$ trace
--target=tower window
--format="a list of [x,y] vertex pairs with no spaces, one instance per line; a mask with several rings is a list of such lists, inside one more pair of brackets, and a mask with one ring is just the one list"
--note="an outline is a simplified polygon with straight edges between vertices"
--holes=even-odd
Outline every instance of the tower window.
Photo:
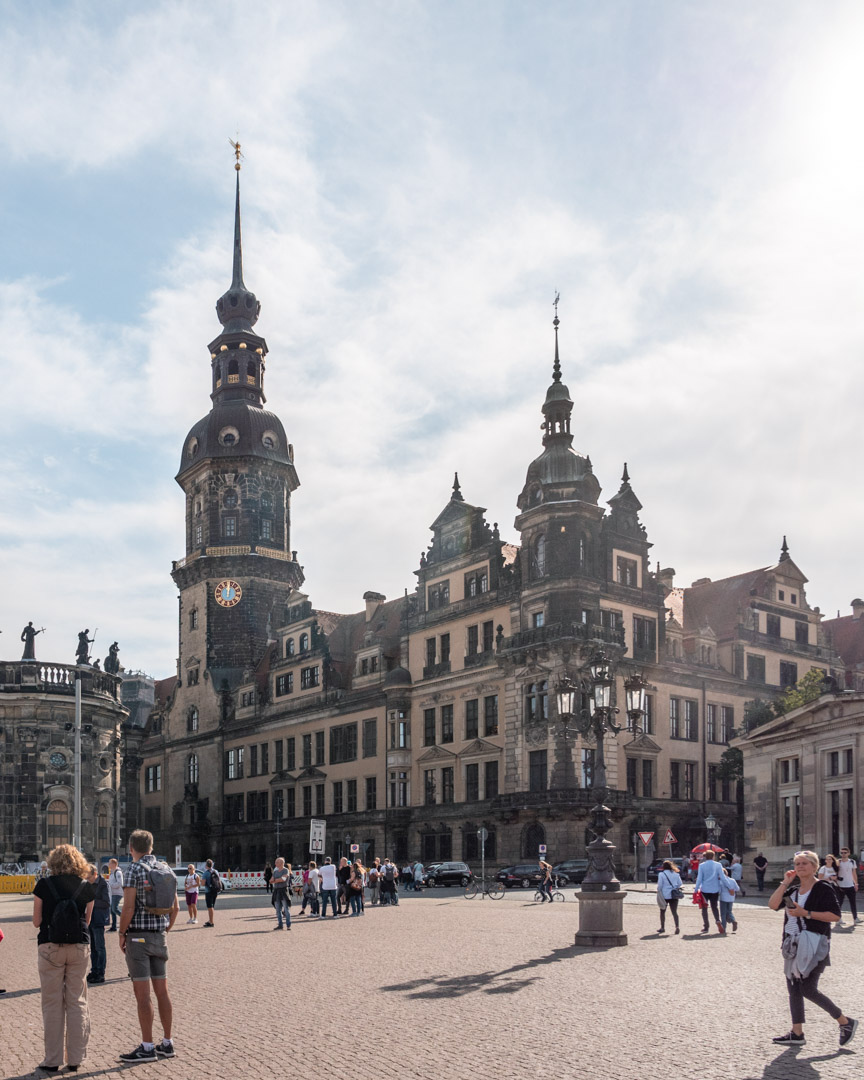
[[541,535],[536,538],[533,548],[533,568],[535,572],[535,576],[540,577],[544,576],[546,572],[546,547],[545,536]]
[[286,640],[285,655],[288,656],[293,656],[295,653],[295,642],[293,638],[289,638]]
[[196,524],[194,532],[195,540],[194,542],[196,547],[200,547],[203,543],[203,524]]
[[262,539],[272,539],[273,535],[273,523],[271,519],[267,518],[262,518],[261,523],[260,534]]
[[303,632],[305,633],[301,633],[299,640],[299,650],[301,653],[309,650],[309,637],[308,633]]
[[237,429],[233,427],[226,427],[220,431],[219,438],[219,442],[224,446],[234,446],[239,440],[239,433]]
[[238,504],[238,496],[236,490],[230,489],[225,493],[223,501],[224,506],[229,509],[235,508]]
[[267,514],[272,513],[273,503],[273,499],[269,492],[261,495],[261,512]]
[[247,374],[247,383],[254,385],[256,380],[256,375],[254,362],[250,361],[247,365],[246,376]]
[[187,732],[192,733],[197,732],[199,728],[199,716],[198,709],[193,706],[190,709],[187,715]]
[[189,614],[189,629],[194,630],[198,628],[198,609],[192,609]]
[[237,520],[235,516],[232,515],[223,517],[222,524],[222,535],[227,538],[234,538],[237,534]]

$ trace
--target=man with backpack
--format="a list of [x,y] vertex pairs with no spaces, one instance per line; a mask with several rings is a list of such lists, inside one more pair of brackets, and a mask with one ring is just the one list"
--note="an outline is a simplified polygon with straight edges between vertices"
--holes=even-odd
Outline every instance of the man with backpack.
[[206,868],[202,876],[205,887],[205,901],[208,915],[208,919],[202,926],[212,928],[215,924],[214,919],[216,900],[224,887],[219,873],[214,866],[213,859],[206,859]]
[[396,883],[399,875],[396,866],[391,862],[389,858],[385,858],[384,862],[381,868],[381,904],[398,906],[398,896]]
[[[179,912],[176,875],[166,863],[158,861],[152,853],[153,837],[149,831],[136,830],[129,837],[129,850],[133,861],[124,874],[124,899],[118,934],[120,949],[125,954],[127,966],[133,985],[142,1037],[141,1043],[131,1052],[118,1056],[124,1062],[152,1061],[175,1056],[172,1034],[172,1005],[167,988],[166,962],[168,958],[167,933],[173,925]],[[152,983],[164,1036],[157,1046],[153,1040],[154,1013],[150,990]]]

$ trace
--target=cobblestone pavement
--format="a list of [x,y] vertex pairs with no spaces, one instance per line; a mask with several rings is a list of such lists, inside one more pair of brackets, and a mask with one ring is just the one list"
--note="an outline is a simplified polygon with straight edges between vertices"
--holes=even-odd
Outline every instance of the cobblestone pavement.
[[[319,1080],[373,1080],[381,1075],[381,1058],[392,1060],[384,1075],[431,1080],[463,1080],[467,1077],[550,1076],[622,1080],[841,1080],[864,1075],[864,1029],[847,1050],[838,1050],[836,1023],[808,1005],[807,1045],[799,1049],[774,1047],[769,1038],[789,1030],[789,1014],[779,953],[780,917],[757,900],[739,905],[739,933],[700,937],[701,918],[688,900],[681,903],[682,935],[660,937],[653,894],[632,890],[624,908],[629,947],[591,951],[573,946],[579,910],[569,889],[566,902],[539,906],[526,892],[512,891],[503,901],[466,900],[452,890],[405,896],[397,909],[368,909],[365,917],[322,922],[295,917],[292,932],[276,933],[266,895],[246,894],[220,898],[215,930],[185,926],[182,914],[170,936],[169,982],[175,1009],[176,1059],[123,1067],[115,1059],[139,1040],[133,997],[115,935],[108,935],[108,982],[89,991],[93,1027],[88,1059],[78,1076],[108,1076],[133,1067],[137,1080],[239,1077],[247,1079],[310,1075]],[[29,897],[0,897],[0,924],[6,934],[0,957],[0,1077],[27,1078],[41,1059],[42,1041],[35,940]],[[823,976],[822,988],[852,1015],[864,1018],[861,975],[864,925],[855,932],[837,932],[832,945],[833,965]]]

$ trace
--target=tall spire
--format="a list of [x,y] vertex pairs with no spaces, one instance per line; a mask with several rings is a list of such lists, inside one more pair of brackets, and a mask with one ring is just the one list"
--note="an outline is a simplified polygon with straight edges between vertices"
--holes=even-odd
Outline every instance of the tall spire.
[[786,535],[784,534],[782,543],[781,547],[780,562],[785,561],[790,558],[789,554],[789,550],[787,542]]
[[561,370],[559,354],[558,329],[560,322],[558,315],[558,306],[560,298],[560,292],[556,291],[555,298],[553,302],[553,306],[555,310],[555,315],[553,320],[553,324],[555,335],[555,351],[553,369],[553,382],[560,383],[561,379]]
[[228,139],[234,149],[236,178],[232,282],[228,291],[217,301],[216,308],[219,320],[225,329],[231,331],[250,331],[256,322],[260,311],[260,303],[255,295],[244,285],[242,267],[242,246],[239,179],[241,152],[240,143]]
[[458,472],[455,472],[452,492],[451,497],[451,501],[464,501],[464,497],[462,495],[458,476]]

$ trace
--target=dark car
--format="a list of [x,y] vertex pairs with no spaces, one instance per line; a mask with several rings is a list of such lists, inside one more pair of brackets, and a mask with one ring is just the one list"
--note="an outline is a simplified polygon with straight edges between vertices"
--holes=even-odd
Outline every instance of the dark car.
[[[663,868],[663,865],[666,860],[665,858],[655,860],[647,867],[647,880],[655,882],[658,881],[658,877]],[[643,871],[639,869],[637,876],[637,880],[642,878]]]
[[536,863],[526,863],[514,865],[498,872],[495,878],[509,888],[518,886],[523,888],[536,887],[544,878],[545,874]]
[[587,873],[589,864],[588,859],[569,859],[561,862],[553,867],[553,877],[557,878],[559,886],[569,884],[580,884],[584,879]]
[[430,887],[441,886],[457,886],[466,887],[473,879],[473,874],[466,863],[452,861],[438,863],[429,868],[425,880],[426,885]]

